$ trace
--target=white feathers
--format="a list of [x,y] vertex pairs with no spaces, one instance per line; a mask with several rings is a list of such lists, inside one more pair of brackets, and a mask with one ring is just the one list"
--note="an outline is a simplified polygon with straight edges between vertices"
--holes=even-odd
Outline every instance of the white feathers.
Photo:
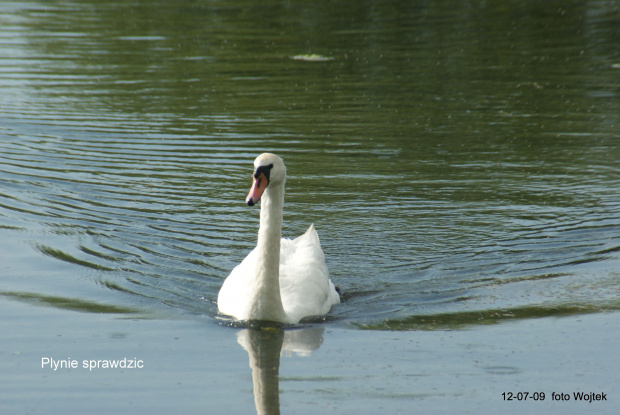
[[262,197],[260,226],[257,245],[239,265],[235,267],[222,286],[218,298],[218,305],[220,313],[242,320],[265,320],[295,324],[305,317],[325,315],[330,310],[331,306],[340,302],[340,298],[329,278],[328,270],[317,232],[312,224],[302,236],[293,240],[281,238],[281,230],[284,190],[285,167],[281,159],[274,155],[266,153],[256,158],[255,167],[274,165],[268,185]]

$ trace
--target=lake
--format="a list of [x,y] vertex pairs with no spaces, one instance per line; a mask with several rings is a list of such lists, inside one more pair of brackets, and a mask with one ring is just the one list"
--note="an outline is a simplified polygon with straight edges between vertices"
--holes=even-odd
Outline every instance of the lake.
[[[620,11],[617,2],[321,1],[297,4],[284,1],[36,1],[0,2],[0,367],[0,412],[191,413],[477,413],[616,413],[620,391],[617,351],[620,343]],[[245,205],[255,157],[266,150],[282,156],[288,169],[283,235],[296,238],[313,222],[343,301],[326,316],[285,328],[237,323],[217,313],[217,293],[228,273],[255,247],[259,208]],[[575,395],[582,392],[601,394],[590,404]]]

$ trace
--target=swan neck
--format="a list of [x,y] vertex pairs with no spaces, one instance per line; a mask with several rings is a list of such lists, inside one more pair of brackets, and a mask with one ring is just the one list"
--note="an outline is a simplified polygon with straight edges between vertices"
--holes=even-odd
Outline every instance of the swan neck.
[[277,253],[279,260],[281,232],[283,217],[283,207],[284,197],[283,186],[278,186],[266,189],[261,201],[260,222],[258,240],[258,245],[267,250]]
[[261,200],[260,223],[257,246],[258,252],[257,277],[256,282],[257,286],[252,313],[255,319],[263,320],[278,321],[282,322],[286,320],[286,314],[282,305],[279,280],[280,248],[284,195],[283,186],[274,186],[266,189]]

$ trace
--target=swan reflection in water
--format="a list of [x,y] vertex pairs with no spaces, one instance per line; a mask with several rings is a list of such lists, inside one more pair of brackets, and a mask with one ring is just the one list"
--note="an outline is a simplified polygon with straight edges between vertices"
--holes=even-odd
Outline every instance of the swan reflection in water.
[[236,337],[238,342],[249,354],[249,364],[252,371],[253,389],[257,415],[271,415],[280,413],[279,394],[279,379],[280,355],[289,356],[295,355],[307,357],[322,344],[324,328],[318,327],[290,330],[284,330],[273,327],[266,327],[262,328],[252,328],[241,330]]

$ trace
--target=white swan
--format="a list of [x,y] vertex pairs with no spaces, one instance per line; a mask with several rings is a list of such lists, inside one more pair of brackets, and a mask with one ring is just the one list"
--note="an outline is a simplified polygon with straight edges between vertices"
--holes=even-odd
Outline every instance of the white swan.
[[231,316],[239,320],[261,320],[295,324],[305,317],[324,315],[329,311],[332,305],[340,303],[340,297],[330,279],[318,235],[313,225],[301,236],[293,240],[281,238],[286,168],[281,158],[273,154],[265,153],[257,157],[254,163],[253,185],[246,199],[247,205],[252,206],[262,197],[257,245],[240,264],[233,269],[221,288],[218,297],[219,313]]

